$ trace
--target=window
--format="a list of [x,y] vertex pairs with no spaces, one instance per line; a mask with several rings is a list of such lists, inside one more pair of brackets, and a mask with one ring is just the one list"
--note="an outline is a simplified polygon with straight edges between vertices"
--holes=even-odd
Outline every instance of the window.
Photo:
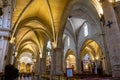
[[88,36],[88,26],[86,22],[83,26],[84,28],[84,35],[85,37]]
[[68,36],[68,46],[70,46],[70,38]]
[[48,55],[50,55],[51,45],[51,41],[48,41],[47,46],[47,51]]

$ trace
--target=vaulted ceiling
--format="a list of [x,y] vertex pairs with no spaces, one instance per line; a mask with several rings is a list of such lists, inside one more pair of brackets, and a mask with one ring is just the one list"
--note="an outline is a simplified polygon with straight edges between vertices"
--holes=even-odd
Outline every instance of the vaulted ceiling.
[[[99,0],[14,0],[13,2],[14,12],[13,10],[12,21],[12,29],[13,31],[11,40],[13,40],[15,41],[16,49],[18,52],[18,53],[22,53],[26,51],[27,52],[36,53],[36,55],[39,51],[41,53],[43,50],[43,46],[44,48],[46,43],[49,39],[50,40],[54,43],[53,44],[55,48],[57,46],[59,34],[66,22],[68,16],[70,16],[71,10],[73,5],[80,5],[81,9],[85,7],[92,11],[94,14],[95,10],[99,16],[103,13],[102,10],[101,6],[99,2]],[[81,13],[79,13],[83,16],[85,14]],[[86,12],[87,14],[87,11]]]

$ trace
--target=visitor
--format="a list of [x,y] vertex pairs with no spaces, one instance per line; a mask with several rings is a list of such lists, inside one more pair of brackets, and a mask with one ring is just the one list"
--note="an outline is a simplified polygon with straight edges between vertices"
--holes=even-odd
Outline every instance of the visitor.
[[95,74],[95,62],[92,62],[92,73]]
[[99,61],[99,64],[97,69],[97,73],[101,75],[102,73],[102,61]]
[[19,73],[18,69],[13,66],[14,65],[8,64],[10,65],[6,65],[5,68],[5,75],[4,80],[17,80],[18,75],[19,77]]

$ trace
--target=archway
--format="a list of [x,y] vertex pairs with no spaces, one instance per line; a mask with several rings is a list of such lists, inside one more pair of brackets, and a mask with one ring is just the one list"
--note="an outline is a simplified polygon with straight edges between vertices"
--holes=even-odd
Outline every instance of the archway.
[[82,50],[80,51],[82,51],[80,55],[81,61],[81,68],[83,69],[81,69],[83,73],[87,73],[98,74],[103,74],[105,70],[105,67],[104,56],[102,52],[102,50],[99,45],[98,43],[97,43],[93,40],[86,40],[83,45],[82,48]]
[[66,68],[72,68],[75,74],[76,70],[76,58],[73,51],[72,50],[68,50],[66,54],[65,63],[66,61]]
[[20,73],[31,73],[33,70],[33,68],[35,60],[33,58],[32,60],[32,56],[31,53],[24,52],[26,53],[23,53],[19,56],[18,61],[19,61],[18,66],[18,68]]

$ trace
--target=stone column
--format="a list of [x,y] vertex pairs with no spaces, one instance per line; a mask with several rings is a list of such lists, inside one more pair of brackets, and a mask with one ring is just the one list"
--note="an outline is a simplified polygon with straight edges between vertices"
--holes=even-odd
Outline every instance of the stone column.
[[[11,15],[12,13],[11,12],[12,12],[12,5],[11,4],[13,4],[11,3],[11,0],[7,0],[5,1],[5,0],[1,0],[0,2],[2,1],[2,4],[4,4],[2,6],[4,5],[4,7],[2,8],[3,13],[2,14],[0,13],[1,15],[0,15],[0,72],[3,71],[4,68],[4,65],[5,65],[5,59],[7,58],[5,57],[7,53],[9,44],[8,40],[9,40],[9,35],[11,34],[9,32],[10,32],[10,28],[11,26],[10,23],[11,23]],[[6,4],[6,1],[7,1],[7,4]],[[7,4],[9,4],[8,6]],[[1,6],[1,5],[0,6]]]
[[43,78],[40,76],[43,76],[41,75],[46,73],[46,58],[40,58],[40,60],[39,67],[37,68],[39,71],[39,79],[41,80]]
[[37,68],[38,64],[38,62],[37,60],[36,62],[34,58],[34,63],[32,64],[34,64],[33,67],[33,71],[36,75],[38,72],[38,68],[37,70],[38,66]]
[[109,52],[110,51],[106,51],[104,59],[103,57],[102,59],[105,63],[105,72],[103,73],[110,75],[108,74],[112,74],[111,67],[110,59]]
[[5,59],[5,58],[7,51],[8,45],[8,41],[3,39],[5,38],[2,36],[2,38],[0,40],[0,72],[2,72],[4,67]]
[[46,73],[46,58],[41,58],[40,61],[40,74],[42,74]]
[[81,64],[80,56],[78,52],[76,55],[76,73],[78,74],[82,73]]
[[115,3],[114,6],[114,7],[116,14],[119,27],[120,30],[120,1],[119,1]]
[[7,53],[6,58],[5,62],[6,60],[5,65],[9,64],[13,64],[14,62],[13,58],[15,55],[14,54],[15,48],[14,44],[9,43],[8,54]]
[[[108,49],[111,62],[112,72],[112,76],[115,77],[120,77],[120,30],[119,29],[117,20],[114,9],[112,6],[113,5],[109,3],[108,0],[102,0],[102,4],[104,15],[104,16],[106,23],[104,27],[105,32],[105,36],[107,44],[107,47]],[[109,23],[111,24],[108,24]]]
[[40,58],[38,58],[35,64],[35,74],[37,74],[37,76],[40,72]]
[[52,72],[53,70],[53,75],[63,75],[63,61],[62,57],[63,59],[62,53],[63,55],[62,48],[54,48],[52,54],[52,62],[53,68]]

